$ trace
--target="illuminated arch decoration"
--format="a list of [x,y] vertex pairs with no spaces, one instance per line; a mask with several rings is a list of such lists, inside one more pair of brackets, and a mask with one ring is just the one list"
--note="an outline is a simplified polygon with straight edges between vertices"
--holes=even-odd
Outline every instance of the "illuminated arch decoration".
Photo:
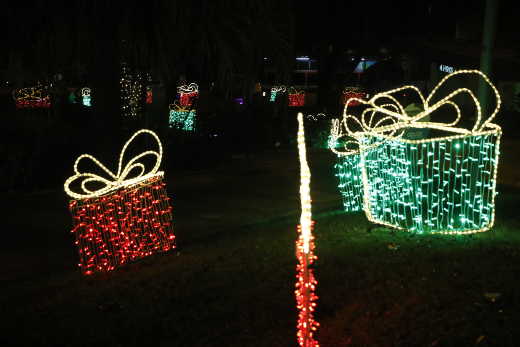
[[51,100],[50,95],[47,88],[41,85],[36,85],[38,86],[17,89],[13,91],[13,98],[15,101],[15,105],[17,109],[30,108],[51,108]]
[[[345,142],[353,146],[342,149],[331,148],[338,155],[360,155],[361,178],[363,183],[363,200],[365,213],[370,221],[391,227],[420,233],[467,234],[489,230],[494,225],[496,184],[501,128],[492,121],[500,109],[501,101],[498,91],[485,74],[477,70],[460,70],[444,77],[426,99],[415,86],[406,86],[377,94],[367,101],[360,99],[356,100],[368,106],[362,113],[359,119],[347,113],[350,100],[346,103],[342,123],[331,130],[335,141],[343,137],[350,138]],[[496,107],[487,119],[483,119],[480,104],[472,91],[467,88],[459,88],[433,104],[431,100],[441,86],[451,77],[470,74],[481,76],[496,95]],[[475,103],[477,118],[471,129],[458,126],[462,117],[460,108],[452,99],[459,95],[466,95]],[[422,102],[422,112],[409,117],[404,108],[393,95],[406,89],[410,89],[417,93]],[[422,120],[442,107],[443,111],[454,110],[457,117],[450,123],[426,121]],[[412,140],[406,138],[407,129],[424,129],[443,134]],[[358,130],[353,130],[349,123],[355,124]]]
[[275,102],[276,100],[277,95],[280,93],[285,93],[286,91],[286,87],[283,85],[279,86],[274,86],[271,88],[270,95],[270,102]]
[[190,108],[180,106],[175,102],[174,104],[169,106],[170,110],[169,115],[169,128],[175,128],[179,130],[190,132],[195,131],[196,111],[193,109],[188,109]]
[[90,88],[86,87],[85,87],[81,89],[82,102],[84,106],[91,107],[91,92]]
[[[69,208],[73,217],[73,227],[72,232],[75,236],[79,254],[79,266],[83,274],[88,275],[98,272],[110,271],[124,264],[150,255],[154,253],[167,251],[175,248],[175,238],[172,226],[172,210],[163,180],[164,172],[159,170],[162,156],[162,145],[157,135],[149,130],[143,129],[138,131],[126,142],[120,154],[117,173],[112,172],[94,157],[88,154],[79,155],[74,164],[74,175],[65,180],[64,187],[66,194],[72,198],[69,204]],[[126,150],[138,135],[150,134],[158,145],[158,151],[150,150],[141,153],[123,164]],[[81,162],[87,160],[105,173],[106,178],[91,172],[81,171],[79,167]],[[146,157],[155,159],[152,170],[146,171],[147,165],[141,161]]]
[[300,107],[305,105],[305,92],[303,91],[297,91],[294,87],[290,87],[288,93],[288,102],[290,107]]
[[179,96],[179,102],[180,106],[187,107],[191,106],[196,98],[198,98],[199,94],[199,89],[197,84],[195,83],[191,83],[188,85],[182,85],[177,87],[177,89]]
[[[342,104],[345,104],[347,100],[352,99],[366,99],[368,95],[364,92],[363,92],[361,88],[357,87],[347,87],[343,90],[341,100]],[[349,104],[349,106],[357,106],[361,104],[361,103],[355,100],[352,100]]]
[[296,288],[295,292],[297,307],[299,311],[297,326],[297,340],[300,346],[305,347],[319,346],[313,335],[319,326],[318,322],[314,320],[314,314],[316,303],[318,298],[315,293],[317,282],[314,275],[313,265],[317,258],[314,254],[314,250],[315,246],[312,231],[315,223],[312,220],[310,188],[310,170],[307,161],[306,153],[305,136],[302,113],[298,113],[297,117],[298,121],[298,133],[297,137],[300,166],[300,196],[302,212],[298,229],[298,239],[296,243],[296,255],[298,260],[296,280]]

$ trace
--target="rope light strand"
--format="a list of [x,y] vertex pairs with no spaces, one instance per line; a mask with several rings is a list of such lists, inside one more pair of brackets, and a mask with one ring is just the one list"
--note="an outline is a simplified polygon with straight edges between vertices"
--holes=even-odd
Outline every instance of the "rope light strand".
[[[68,178],[65,182],[64,187],[65,191],[71,198],[80,199],[98,197],[120,188],[133,185],[152,177],[157,176],[162,176],[164,172],[158,171],[162,158],[163,151],[161,143],[157,135],[151,130],[143,129],[136,132],[124,145],[119,157],[117,174],[110,170],[94,157],[89,154],[83,154],[78,157],[74,164],[74,175]],[[159,149],[158,151],[149,150],[141,153],[133,158],[123,167],[123,162],[125,151],[135,138],[141,134],[149,134],[155,139]],[[79,164],[84,159],[89,159],[106,173],[110,178],[108,179],[93,173],[80,171]],[[145,173],[145,168],[144,164],[137,162],[140,158],[150,155],[156,158],[154,166],[150,171]],[[82,179],[81,184],[82,193],[77,193],[71,190],[70,185],[78,179]],[[89,190],[85,184],[96,182],[105,186],[95,190]],[[139,173],[133,177],[129,178],[129,174],[136,168],[139,169]]]
[[307,162],[305,141],[305,137],[302,113],[298,113],[297,117],[298,121],[298,148],[300,164],[300,198],[302,211],[300,221],[298,228],[298,239],[296,243],[296,253],[298,261],[297,268],[297,279],[295,292],[297,307],[299,311],[297,327],[297,340],[300,346],[307,347],[319,346],[313,335],[319,325],[314,319],[314,313],[317,297],[315,293],[317,282],[314,276],[312,265],[317,258],[314,254],[314,239],[312,235],[312,231],[314,224],[312,220],[310,188],[310,170]]

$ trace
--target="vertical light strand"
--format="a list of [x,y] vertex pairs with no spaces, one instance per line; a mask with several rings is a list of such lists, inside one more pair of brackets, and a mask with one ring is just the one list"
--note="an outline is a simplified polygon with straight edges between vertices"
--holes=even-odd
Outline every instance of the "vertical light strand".
[[306,153],[305,137],[302,113],[298,113],[297,117],[298,121],[298,147],[300,166],[300,196],[302,212],[298,229],[298,239],[296,243],[296,254],[298,259],[297,270],[297,279],[295,292],[297,307],[299,311],[297,327],[297,340],[300,346],[305,347],[309,347],[320,346],[313,336],[319,324],[314,319],[314,313],[317,297],[315,293],[317,282],[314,276],[312,265],[317,258],[314,254],[314,240],[312,235],[312,231],[314,224],[312,220],[311,207],[310,184],[310,170],[307,162]]

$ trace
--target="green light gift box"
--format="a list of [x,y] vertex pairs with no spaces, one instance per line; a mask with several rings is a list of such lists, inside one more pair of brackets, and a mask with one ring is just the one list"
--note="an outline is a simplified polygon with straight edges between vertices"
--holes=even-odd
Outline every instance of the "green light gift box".
[[169,127],[179,130],[187,132],[191,132],[195,131],[196,110],[191,109],[178,105],[176,102],[168,107],[170,108],[169,115]]
[[[369,220],[375,223],[414,232],[457,234],[471,233],[489,230],[494,224],[497,167],[498,163],[501,127],[491,122],[499,110],[501,101],[497,90],[484,74],[476,70],[461,70],[448,75],[440,81],[426,100],[416,87],[407,86],[380,93],[363,103],[367,106],[359,117],[349,116],[347,103],[342,121],[333,125],[331,137],[337,142],[341,137],[350,137],[349,144],[356,143],[358,149],[332,150],[345,158],[359,156],[361,180],[363,189],[363,208]],[[482,77],[494,92],[497,100],[495,109],[486,120],[482,120],[481,107],[473,92],[467,88],[459,88],[430,106],[430,99],[449,78],[463,74],[476,74]],[[477,116],[472,129],[455,126],[461,121],[461,110],[452,98],[466,94],[475,103]],[[413,116],[409,115],[393,95],[409,88],[417,92],[423,104],[422,111]],[[430,114],[442,107],[455,110],[456,119],[450,123],[429,121]],[[428,130],[429,134],[421,138],[410,139],[406,136],[418,129]],[[353,169],[349,178],[353,188],[357,172]],[[349,123],[357,124],[358,130],[354,131]]]

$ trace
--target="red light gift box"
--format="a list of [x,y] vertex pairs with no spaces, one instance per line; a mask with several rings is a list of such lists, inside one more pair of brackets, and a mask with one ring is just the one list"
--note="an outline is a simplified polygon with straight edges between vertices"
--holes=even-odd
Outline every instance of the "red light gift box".
[[348,87],[343,90],[341,101],[343,105],[344,104],[350,99],[349,106],[357,106],[361,104],[360,101],[359,101],[355,99],[359,99],[363,100],[366,99],[367,94],[360,89],[361,88],[353,87]]
[[22,88],[14,90],[12,95],[17,109],[26,108],[50,108],[51,106],[50,96],[48,93],[46,88],[40,85],[34,87]]
[[303,91],[297,91],[293,88],[291,88],[288,93],[288,99],[290,108],[291,107],[299,107],[304,106],[305,102],[305,92]]
[[197,84],[193,83],[192,83],[188,85],[184,85],[177,87],[177,88],[179,95],[179,102],[180,106],[191,106],[196,98],[198,98],[199,93]]
[[[83,274],[88,275],[97,272],[111,271],[128,262],[146,257],[155,253],[167,251],[175,248],[175,238],[172,225],[172,210],[163,180],[164,172],[158,171],[162,155],[162,147],[158,137],[151,131],[144,129],[135,133],[124,146],[119,159],[118,172],[114,174],[95,158],[87,154],[80,155],[73,166],[75,174],[65,181],[65,192],[74,199],[70,201],[69,206],[73,219],[73,228],[71,232],[75,235],[75,241],[79,254],[79,265]],[[122,164],[125,152],[130,143],[140,134],[151,134],[159,144],[159,151],[146,151],[131,159],[123,169]],[[110,176],[108,179],[93,173],[80,171],[79,164],[84,159],[88,159]],[[145,164],[138,161],[147,156],[155,157],[155,165],[149,172],[145,171]],[[75,192],[71,187],[80,185],[81,193]],[[94,189],[86,186],[95,184],[102,188]]]

